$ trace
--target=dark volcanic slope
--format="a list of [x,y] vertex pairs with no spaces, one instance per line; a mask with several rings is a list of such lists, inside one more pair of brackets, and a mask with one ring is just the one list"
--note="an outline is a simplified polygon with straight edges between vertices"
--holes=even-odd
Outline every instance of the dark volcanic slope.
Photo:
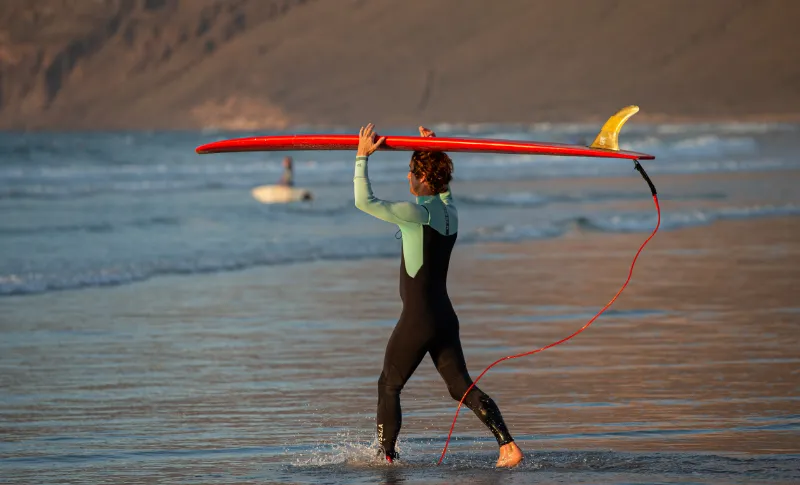
[[800,0],[518,0],[471,2],[460,0],[226,0],[2,0],[0,10],[0,128],[104,129],[109,128],[281,127],[297,123],[357,125],[372,120],[383,126],[439,122],[515,122],[602,119],[623,105],[638,104],[643,108],[637,119],[668,117],[673,119],[800,118],[800,31]]

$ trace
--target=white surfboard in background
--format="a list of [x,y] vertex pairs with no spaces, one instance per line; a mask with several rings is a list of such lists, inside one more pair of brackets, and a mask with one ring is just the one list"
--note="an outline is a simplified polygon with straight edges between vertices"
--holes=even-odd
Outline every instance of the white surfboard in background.
[[308,190],[303,188],[291,187],[280,185],[264,185],[252,189],[251,193],[254,198],[260,202],[265,204],[284,203],[313,200],[313,194]]

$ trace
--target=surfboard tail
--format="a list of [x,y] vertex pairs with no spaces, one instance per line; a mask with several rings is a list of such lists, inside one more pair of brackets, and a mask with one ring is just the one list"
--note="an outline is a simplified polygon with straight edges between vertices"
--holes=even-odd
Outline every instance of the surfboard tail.
[[615,151],[619,151],[618,136],[621,129],[625,122],[632,116],[639,111],[639,106],[631,105],[621,109],[607,120],[607,121],[602,127],[599,133],[590,147],[594,148],[611,150]]

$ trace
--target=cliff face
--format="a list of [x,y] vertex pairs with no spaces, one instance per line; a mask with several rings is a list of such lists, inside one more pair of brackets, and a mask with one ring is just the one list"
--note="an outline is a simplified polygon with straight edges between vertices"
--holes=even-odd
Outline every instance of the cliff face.
[[625,104],[640,104],[643,118],[715,119],[800,118],[800,35],[795,31],[800,5],[796,0],[558,0],[504,0],[500,2],[463,2],[459,0],[337,0],[6,0],[0,4],[0,129],[81,129],[284,128],[293,124],[362,124],[368,121],[391,125],[439,122],[520,122],[601,119]]

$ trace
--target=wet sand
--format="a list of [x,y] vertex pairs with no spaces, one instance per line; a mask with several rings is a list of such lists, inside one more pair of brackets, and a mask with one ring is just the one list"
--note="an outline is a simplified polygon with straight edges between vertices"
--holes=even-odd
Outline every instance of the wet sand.
[[[404,424],[399,449],[407,464],[388,474],[371,461],[376,388],[385,345],[400,310],[396,259],[311,263],[191,277],[167,277],[129,286],[0,299],[0,381],[3,391],[0,401],[0,468],[12,483],[47,483],[159,480],[163,483],[322,483],[494,481],[495,442],[470,412],[461,412],[445,468],[431,468],[441,451],[455,407],[429,358],[421,365],[403,393]],[[500,363],[479,384],[497,401],[519,444],[530,455],[524,466],[505,477],[515,483],[559,481],[610,483],[693,479],[705,483],[791,483],[799,477],[800,357],[797,352],[800,317],[800,217],[721,221],[708,226],[658,233],[641,255],[628,288],[609,311],[575,339],[537,355]],[[624,281],[632,258],[646,234],[607,234],[576,229],[560,239],[510,244],[456,245],[448,287],[460,318],[466,360],[473,376],[499,357],[541,347],[576,331],[611,298]]]
[[[496,397],[515,432],[531,436],[530,449],[593,447],[634,450],[698,450],[755,453],[797,453],[800,448],[796,433],[800,378],[800,361],[796,349],[800,332],[800,298],[796,289],[800,279],[800,219],[776,218],[751,221],[724,221],[705,227],[658,233],[638,259],[631,283],[614,305],[587,330],[567,343],[543,353],[499,364],[489,372],[480,385]],[[579,328],[610,299],[625,280],[633,257],[645,234],[615,235],[574,231],[564,239],[529,243],[458,246],[451,266],[450,293],[460,317],[466,356],[473,377],[496,358],[537,348],[561,339]],[[396,297],[397,264],[384,260],[333,269],[331,277],[349,285],[322,298],[328,314],[340,318],[392,319],[400,308],[385,300]],[[447,399],[431,362],[426,359],[403,395],[406,401]],[[356,283],[365,292],[356,302],[352,297]],[[794,426],[782,431],[780,422],[790,418]],[[377,357],[381,340],[369,340]],[[380,360],[375,359],[373,374],[379,373]],[[475,419],[460,417],[460,427]]]

